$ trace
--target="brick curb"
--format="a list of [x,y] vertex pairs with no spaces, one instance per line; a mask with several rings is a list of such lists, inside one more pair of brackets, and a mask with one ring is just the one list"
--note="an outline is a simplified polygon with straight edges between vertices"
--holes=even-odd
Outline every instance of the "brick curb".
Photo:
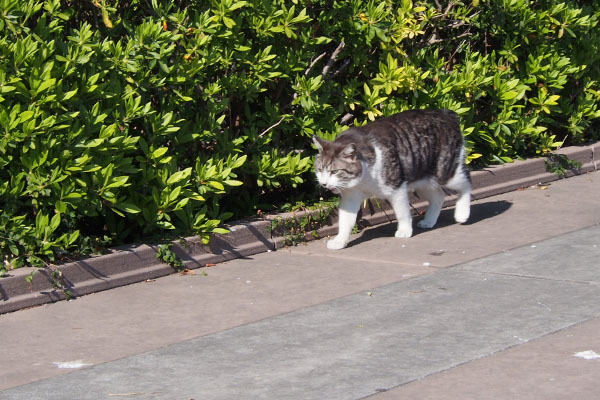
[[[337,229],[335,211],[326,216],[320,215],[318,210],[269,215],[261,219],[240,220],[228,225],[231,233],[224,235],[215,235],[207,246],[196,236],[173,242],[172,249],[184,263],[186,267],[191,269],[281,248],[289,239],[286,232],[276,227],[275,221],[299,221],[303,218],[327,219],[327,224],[315,232],[318,238],[335,233]],[[174,269],[156,258],[158,246],[142,244],[125,246],[114,249],[111,253],[64,264],[57,267],[61,274],[63,286],[71,292],[75,297],[163,276],[174,273]],[[534,158],[471,172],[474,199],[480,199],[541,183],[545,183],[561,179],[557,174],[547,171],[545,158]],[[50,269],[21,268],[10,272],[9,276],[0,279],[0,314],[65,299],[66,295],[63,290],[53,285]],[[561,149],[553,153],[581,163],[581,168],[566,171],[565,178],[600,169],[600,142],[587,146],[577,146]],[[393,221],[394,217],[390,207],[384,202],[368,201],[359,223],[363,226],[371,226]],[[416,209],[421,210],[427,205],[415,198],[413,204]],[[315,238],[311,229],[303,234],[306,241]],[[456,196],[447,196],[445,206],[453,205]],[[31,285],[24,278],[36,270]]]

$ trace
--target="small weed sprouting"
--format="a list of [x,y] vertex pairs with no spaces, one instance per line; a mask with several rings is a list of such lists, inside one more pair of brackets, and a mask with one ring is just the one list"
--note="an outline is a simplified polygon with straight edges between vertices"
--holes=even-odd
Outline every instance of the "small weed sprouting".
[[[67,300],[71,300],[76,297],[73,293],[69,288],[70,284],[66,281],[61,270],[56,267],[49,267],[50,271],[51,271],[50,275],[50,279],[52,284],[55,289],[62,291],[65,295]],[[33,280],[33,273],[25,278],[28,283],[32,284]],[[31,280],[27,279],[31,277]]]
[[[294,246],[307,241],[306,235],[309,231],[314,238],[319,238],[318,230],[329,222],[330,216],[335,207],[338,203],[340,199],[336,199],[329,201],[322,201],[313,206],[307,206],[301,202],[288,207],[292,212],[293,216],[288,218],[278,217],[271,221],[270,234],[277,233],[283,237],[283,246]],[[302,212],[302,216],[296,216],[296,212]]]
[[581,162],[574,160],[569,159],[566,155],[560,154],[551,154],[546,155],[545,165],[548,172],[554,173],[563,179],[565,177],[568,171],[576,171],[582,167]]
[[34,268],[30,274],[25,277],[26,282],[29,284],[29,290],[32,291],[33,289],[33,279],[36,271]]
[[185,266],[183,262],[176,253],[172,250],[172,243],[167,244],[162,244],[158,246],[158,252],[157,250],[156,258],[160,260],[169,265],[177,271],[179,272],[185,268]]

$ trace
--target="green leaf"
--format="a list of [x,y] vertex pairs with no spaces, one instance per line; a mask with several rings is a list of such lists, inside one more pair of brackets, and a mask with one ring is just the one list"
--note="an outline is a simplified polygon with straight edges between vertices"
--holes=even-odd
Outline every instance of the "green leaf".
[[108,185],[104,186],[104,189],[112,188],[121,187],[125,185],[129,179],[129,176],[119,176],[114,178],[113,178],[111,182]]
[[9,248],[12,254],[16,256],[20,255],[19,254],[19,249],[14,243],[10,243],[9,246]]
[[161,121],[161,126],[163,127],[167,127],[170,123],[173,117],[173,112],[169,112],[165,114],[164,114]]
[[68,194],[61,199],[66,200],[76,201],[79,200],[84,196],[80,193],[76,192],[73,192]]
[[78,238],[80,234],[79,230],[75,230],[69,235],[68,240],[68,245],[72,245]]
[[506,91],[501,94],[501,99],[506,101],[507,100],[511,100],[516,97],[517,97],[519,93],[515,91]]
[[25,122],[32,118],[35,115],[34,111],[25,111],[20,114],[19,118],[21,122]]
[[163,220],[160,221],[157,221],[156,224],[159,227],[163,229],[173,230],[177,228],[171,223],[167,221]]
[[189,167],[184,170],[180,171],[177,172],[170,176],[166,183],[169,185],[171,185],[189,177],[191,175],[192,169],[193,168]]
[[57,211],[61,213],[65,213],[67,210],[67,203],[64,202],[60,200],[57,200],[55,204],[55,207]]
[[142,210],[137,205],[130,203],[122,202],[118,202],[120,203],[114,204],[114,208],[115,207],[126,212],[127,213],[132,214],[136,214],[141,212]]
[[91,165],[87,165],[81,168],[81,171],[85,173],[95,172],[103,168],[99,165],[89,164]]
[[194,193],[188,197],[192,200],[201,201],[205,201],[205,198],[199,194],[198,193]]
[[49,226],[50,226],[51,230],[54,231],[57,229],[60,224],[61,220],[61,215],[60,213],[56,213],[52,219]]
[[240,167],[245,163],[247,159],[247,155],[243,155],[243,156],[236,159],[231,167],[233,169],[235,169]]
[[179,196],[181,192],[181,186],[177,186],[169,195],[169,199],[168,197],[169,202],[174,202]]
[[86,147],[91,148],[97,147],[104,143],[104,139],[95,139],[91,140],[85,144]]
[[37,215],[36,218],[36,228],[39,230],[43,230],[48,224],[49,218],[40,211]]
[[233,5],[229,7],[229,11],[233,11],[240,8],[244,7],[249,2],[245,1],[239,1],[233,4]]
[[169,67],[164,62],[160,61],[158,61],[159,66],[162,71],[168,74],[170,71]]
[[208,180],[207,185],[219,190],[223,191],[225,189],[222,183],[221,183],[217,181],[209,181]]
[[188,198],[183,198],[177,203],[174,209],[175,210],[179,210],[185,207],[188,203],[190,199]]
[[55,85],[56,83],[56,79],[54,78],[50,78],[52,79],[44,80],[37,89],[36,94],[40,94],[42,92]]
[[236,24],[234,20],[228,17],[225,17],[224,15],[223,20],[224,24],[230,29],[232,29]]
[[94,74],[93,75],[89,77],[87,82],[89,86],[96,84],[100,75],[99,71],[98,73]]
[[77,93],[78,89],[75,89],[65,93],[64,94],[61,100],[62,101],[63,101],[67,100],[71,98]]
[[168,147],[162,147],[157,149],[152,152],[151,158],[156,159],[160,158],[162,156],[168,151]]

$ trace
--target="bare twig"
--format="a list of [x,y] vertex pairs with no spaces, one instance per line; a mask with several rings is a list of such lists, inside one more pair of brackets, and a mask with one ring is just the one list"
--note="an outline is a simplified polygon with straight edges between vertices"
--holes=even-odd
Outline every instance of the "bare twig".
[[451,10],[456,4],[455,2],[450,1],[447,7],[442,16],[442,17],[446,17],[449,13]]
[[434,33],[427,42],[428,43],[425,44],[430,45],[442,42],[447,41],[453,40],[469,36],[472,36],[472,33],[468,30],[463,33],[459,35],[455,36],[451,38],[443,39],[438,38]]
[[262,137],[263,136],[271,130],[273,129],[282,123],[286,116],[284,115],[278,122],[269,127],[257,136],[260,137]]
[[340,124],[342,124],[342,125],[348,122],[353,118],[354,118],[354,115],[350,113],[346,113],[342,118],[341,117]]
[[448,25],[447,28],[452,29],[457,28],[463,26],[467,24],[464,20],[460,21],[456,21]]
[[327,63],[323,69],[322,72],[322,77],[325,78],[325,77],[329,71],[330,68],[332,67],[340,53],[345,46],[345,44],[342,40],[339,44],[330,57]]
[[[323,78],[325,78],[329,70],[335,62],[339,54],[346,44],[342,41],[337,47],[331,55],[327,63],[323,69],[321,74]],[[313,60],[305,72],[305,76],[307,76],[316,63],[327,54],[323,53],[317,57]],[[298,96],[298,93],[294,93],[293,99],[295,100]]]
[[305,72],[305,76],[308,76],[309,73],[316,63],[328,53],[324,52],[314,59],[306,70]]
[[443,39],[439,39],[437,36],[436,32],[433,32],[429,39],[425,42],[423,41],[422,40],[420,44],[430,45],[436,43],[443,41]]
[[446,64],[446,68],[449,72],[452,68],[452,65],[451,65],[455,56],[462,48],[466,43],[466,40],[463,40],[455,50],[449,58]]

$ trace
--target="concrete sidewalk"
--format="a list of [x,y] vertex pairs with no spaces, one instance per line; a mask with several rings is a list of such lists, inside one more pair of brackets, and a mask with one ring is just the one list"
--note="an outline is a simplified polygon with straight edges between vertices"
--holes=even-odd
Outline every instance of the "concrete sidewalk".
[[600,307],[600,175],[596,172],[473,202],[471,220],[466,226],[452,223],[452,210],[443,211],[438,228],[416,231],[413,239],[393,239],[393,225],[376,226],[356,236],[349,248],[335,253],[326,249],[324,241],[232,261],[186,275],[175,275],[85,296],[71,302],[56,303],[0,316],[0,327],[7,344],[0,354],[0,399],[94,399],[124,397],[151,399],[355,399],[373,396],[377,399],[508,399],[597,398],[600,366]]

